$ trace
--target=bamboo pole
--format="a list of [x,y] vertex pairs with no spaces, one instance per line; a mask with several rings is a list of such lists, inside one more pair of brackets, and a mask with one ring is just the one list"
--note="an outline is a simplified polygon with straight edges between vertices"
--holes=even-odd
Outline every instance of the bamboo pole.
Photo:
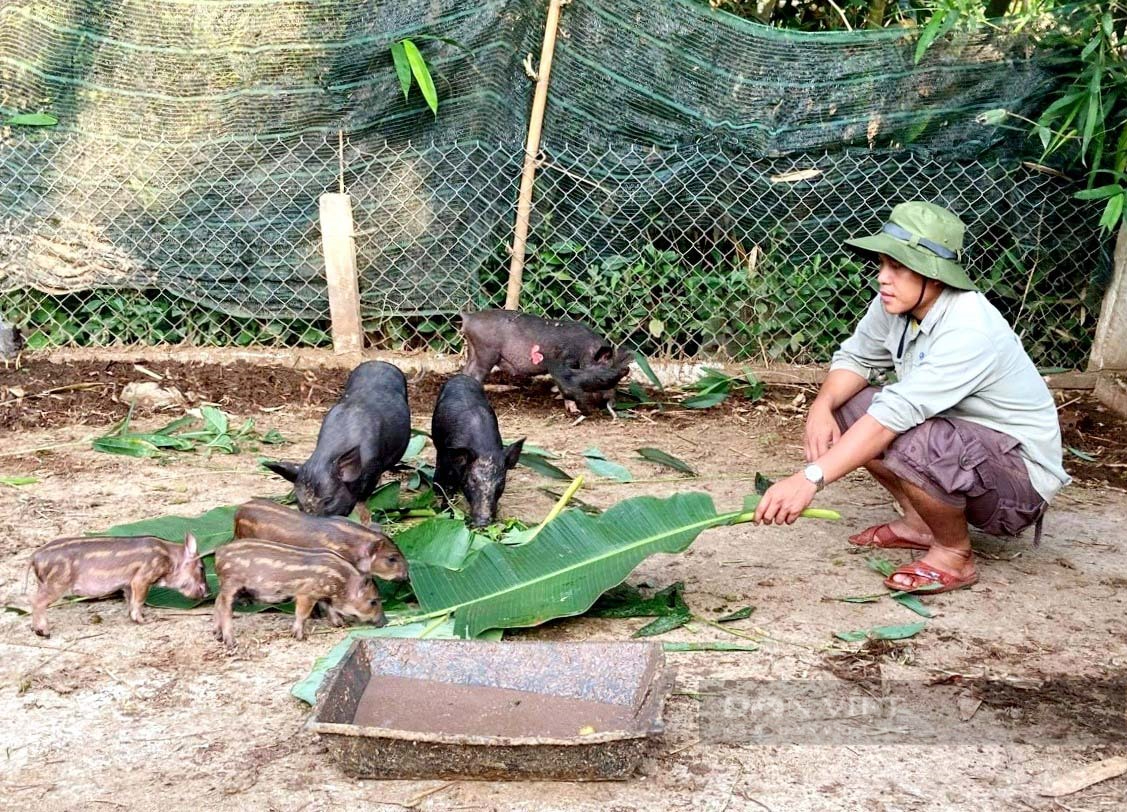
[[363,350],[363,339],[351,202],[349,194],[325,193],[319,199],[320,217],[334,352],[339,355],[357,355]]
[[519,193],[505,308],[512,310],[518,308],[523,281],[523,273],[529,227],[534,179],[546,105],[549,80],[561,9],[567,0],[550,0],[537,76],[537,81],[530,118]]

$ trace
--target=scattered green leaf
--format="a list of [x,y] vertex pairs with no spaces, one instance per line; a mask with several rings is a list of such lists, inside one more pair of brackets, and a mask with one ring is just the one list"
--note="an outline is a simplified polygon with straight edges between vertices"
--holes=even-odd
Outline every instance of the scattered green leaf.
[[860,630],[845,632],[835,632],[834,637],[847,642],[857,642],[869,639],[884,640],[898,640],[913,637],[926,627],[925,621],[911,624],[877,627],[865,630]]
[[607,459],[601,450],[596,447],[592,447],[583,452],[588,467],[592,472],[601,477],[614,479],[621,482],[629,482],[633,480],[632,474],[623,466]]
[[656,636],[674,630],[683,626],[692,620],[692,615],[688,613],[669,615],[658,618],[634,632],[632,636],[636,638]]
[[755,610],[756,606],[747,606],[716,619],[716,623],[724,623],[731,622],[748,618]]
[[519,460],[520,464],[542,475],[553,479],[570,482],[574,479],[571,475],[534,454],[529,454],[521,453]]
[[688,474],[692,476],[697,476],[697,472],[690,466],[680,459],[659,449],[651,447],[636,448],[637,453],[645,460],[670,468],[679,472]]
[[6,120],[5,124],[9,126],[18,126],[41,127],[54,126],[59,123],[57,118],[53,115],[41,113],[25,113],[11,116]]
[[739,643],[722,641],[689,642],[669,641],[662,643],[663,651],[672,653],[706,651],[755,651],[759,650],[759,645],[754,643]]

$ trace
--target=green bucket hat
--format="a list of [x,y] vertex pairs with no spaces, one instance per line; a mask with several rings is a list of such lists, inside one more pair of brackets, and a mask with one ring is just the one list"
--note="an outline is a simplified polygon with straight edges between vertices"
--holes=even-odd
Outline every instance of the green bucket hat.
[[925,277],[941,281],[954,288],[965,290],[978,290],[959,262],[963,245],[965,226],[957,216],[943,207],[925,201],[912,201],[897,204],[879,234],[845,240],[845,245],[865,255],[885,254]]

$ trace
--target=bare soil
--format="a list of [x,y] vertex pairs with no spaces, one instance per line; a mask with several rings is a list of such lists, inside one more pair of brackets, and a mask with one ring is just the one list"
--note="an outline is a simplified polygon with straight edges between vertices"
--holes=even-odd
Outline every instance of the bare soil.
[[[1127,775],[1055,800],[1038,793],[1051,779],[1107,757],[1127,754],[1127,722],[1120,711],[1093,717],[1093,689],[1127,670],[1127,547],[1124,424],[1084,393],[1059,393],[1066,443],[1096,461],[1065,455],[1077,484],[1062,492],[1047,515],[1043,541],[978,537],[980,583],[970,589],[923,599],[936,616],[911,640],[852,644],[836,641],[832,633],[923,620],[890,600],[854,604],[837,598],[881,593],[880,579],[844,541],[847,535],[892,515],[889,503],[864,475],[854,474],[823,492],[817,504],[841,511],[841,523],[808,521],[786,528],[739,526],[708,531],[683,555],[650,557],[628,579],[658,588],[682,580],[686,600],[698,618],[710,619],[748,604],[758,607],[750,618],[719,629],[700,620],[661,638],[688,641],[759,639],[759,651],[669,653],[678,681],[665,710],[666,729],[635,780],[610,784],[350,780],[331,764],[316,737],[302,729],[309,710],[287,692],[344,633],[316,621],[304,643],[291,639],[288,620],[274,613],[237,617],[240,650],[231,657],[210,636],[209,608],[179,613],[148,608],[146,625],[130,624],[122,600],[65,604],[51,609],[52,638],[36,639],[26,616],[0,612],[0,719],[4,729],[0,793],[5,809],[185,809],[326,810],[358,805],[378,809],[704,809],[708,810],[1123,809],[1127,801]],[[83,362],[60,365],[36,361],[0,373],[0,476],[32,475],[37,484],[0,487],[0,602],[26,607],[25,569],[32,550],[52,538],[167,513],[196,515],[212,507],[285,492],[284,484],[257,468],[257,455],[182,454],[159,461],[95,454],[89,442],[126,413],[114,397],[127,382],[154,380],[131,364]],[[491,393],[506,438],[521,437],[563,455],[557,464],[574,474],[584,470],[582,452],[593,445],[634,472],[633,484],[590,478],[580,497],[603,508],[631,496],[705,490],[722,509],[735,509],[753,488],[754,473],[787,474],[800,464],[804,389],[779,388],[764,403],[733,402],[703,413],[669,409],[615,422],[598,415],[573,426],[544,384]],[[888,731],[763,744],[738,728],[758,712],[752,702],[722,737],[702,714],[708,691],[755,698],[746,686],[812,679],[835,685],[877,685],[895,679],[958,706],[953,722],[905,709]],[[343,371],[161,363],[147,367],[194,403],[209,401],[293,440],[280,455],[300,459],[311,450],[321,418],[345,379]],[[647,619],[572,618],[509,634],[514,638],[554,640],[625,639]],[[502,500],[502,514],[536,521],[555,501],[540,488],[556,484],[518,467]],[[1022,714],[1005,692],[972,690],[981,677],[1024,685],[1050,679],[1052,714]],[[636,458],[640,446],[656,446],[694,465],[702,476],[687,479]],[[411,383],[414,424],[426,429],[440,378],[425,376]],[[157,426],[183,413],[183,407],[136,412],[138,427]],[[894,563],[908,560],[908,551],[889,551]]]

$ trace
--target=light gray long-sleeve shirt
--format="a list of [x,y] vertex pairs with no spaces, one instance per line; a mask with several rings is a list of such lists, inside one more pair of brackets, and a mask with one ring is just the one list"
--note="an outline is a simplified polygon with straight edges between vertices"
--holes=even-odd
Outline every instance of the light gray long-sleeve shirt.
[[1072,480],[1063,469],[1061,435],[1056,407],[1050,391],[1008,323],[982,293],[945,288],[919,324],[913,319],[905,337],[901,358],[896,357],[905,322],[905,317],[886,313],[878,295],[851,336],[834,355],[829,369],[847,369],[867,379],[873,371],[894,369],[897,379],[875,395],[867,414],[898,435],[934,416],[955,417],[977,423],[1016,438],[1033,487],[1047,501]]

